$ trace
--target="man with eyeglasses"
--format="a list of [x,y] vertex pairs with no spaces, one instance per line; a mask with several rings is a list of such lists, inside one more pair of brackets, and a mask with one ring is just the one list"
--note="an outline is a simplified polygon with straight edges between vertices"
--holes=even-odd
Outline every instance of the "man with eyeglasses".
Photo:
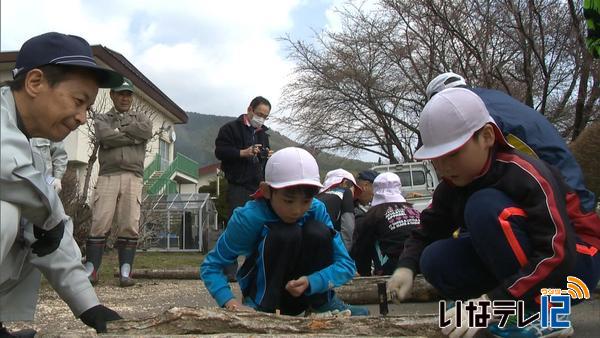
[[[215,155],[221,162],[221,169],[224,173],[228,183],[227,196],[226,200],[229,206],[229,215],[231,215],[234,209],[243,205],[250,199],[250,195],[257,191],[259,184],[264,179],[264,166],[271,153],[269,142],[269,135],[265,132],[269,129],[263,124],[268,118],[271,108],[270,102],[262,96],[257,96],[250,103],[245,114],[240,115],[237,119],[227,123],[221,127],[215,142]],[[224,271],[230,281],[234,281],[237,268],[237,264],[233,264]]]

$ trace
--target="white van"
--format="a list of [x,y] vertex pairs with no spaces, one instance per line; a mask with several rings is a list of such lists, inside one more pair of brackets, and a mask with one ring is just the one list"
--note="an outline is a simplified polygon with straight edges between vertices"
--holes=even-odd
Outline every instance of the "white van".
[[402,185],[402,191],[408,203],[412,203],[414,208],[421,211],[427,207],[431,202],[432,194],[439,182],[434,168],[430,161],[420,161],[418,162],[413,162],[398,164],[380,165],[372,167],[371,169],[381,173],[384,172],[392,172],[396,174],[400,177]]

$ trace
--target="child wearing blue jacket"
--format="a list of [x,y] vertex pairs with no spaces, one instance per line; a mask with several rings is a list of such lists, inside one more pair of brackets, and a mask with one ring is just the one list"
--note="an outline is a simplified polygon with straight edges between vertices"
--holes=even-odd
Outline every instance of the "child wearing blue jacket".
[[[272,313],[279,309],[282,314],[296,315],[306,311],[318,312],[350,310],[352,315],[368,315],[368,309],[345,304],[333,293],[333,288],[348,282],[356,272],[355,265],[344,246],[340,236],[334,229],[323,203],[314,198],[321,187],[318,165],[312,155],[300,148],[290,147],[275,152],[268,160],[265,169],[265,181],[260,183],[259,189],[252,200],[234,211],[224,232],[218,240],[215,247],[209,252],[201,266],[201,276],[207,288],[219,306],[236,311],[255,310]],[[238,256],[246,256],[245,262],[238,272],[237,277],[243,296],[243,300],[235,299],[223,271],[224,267],[237,260]]]

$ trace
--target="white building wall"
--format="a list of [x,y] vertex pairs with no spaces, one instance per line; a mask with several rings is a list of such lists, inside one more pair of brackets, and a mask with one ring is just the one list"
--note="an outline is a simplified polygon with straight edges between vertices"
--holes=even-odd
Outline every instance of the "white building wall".
[[215,181],[217,177],[216,173],[210,173],[212,174],[207,174],[199,176],[198,181],[198,187],[209,185],[211,182]]
[[179,193],[183,194],[188,193],[197,193],[198,186],[195,184],[179,184]]
[[9,81],[13,79],[11,74],[11,70],[7,68],[5,68],[0,70],[0,82]]

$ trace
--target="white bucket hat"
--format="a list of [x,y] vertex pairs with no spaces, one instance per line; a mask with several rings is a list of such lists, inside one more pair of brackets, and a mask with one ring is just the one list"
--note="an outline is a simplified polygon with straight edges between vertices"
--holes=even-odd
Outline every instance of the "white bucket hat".
[[460,86],[466,86],[466,80],[461,76],[452,72],[447,72],[439,75],[430,81],[426,89],[426,93],[428,101],[434,95],[440,92],[445,89]]
[[394,173],[390,172],[386,172],[378,175],[375,179],[373,183],[373,199],[371,205],[372,207],[380,204],[387,203],[399,203],[406,202],[406,200],[402,194],[401,189],[401,181],[398,175]]
[[415,159],[434,159],[459,149],[472,137],[474,133],[488,123],[492,123],[497,141],[505,145],[507,143],[492,117],[490,115],[484,103],[478,95],[468,89],[462,88],[451,88],[443,91],[434,96],[425,106],[420,117],[419,128],[423,144],[414,154]]
[[326,191],[336,185],[340,184],[345,179],[346,179],[352,182],[356,189],[361,190],[359,186],[358,186],[354,177],[351,173],[343,169],[339,168],[328,172],[326,175],[323,186],[320,192]]
[[320,177],[318,165],[314,157],[307,151],[303,149],[295,147],[288,147],[275,152],[268,160],[265,167],[265,182],[272,188],[277,189],[300,185],[308,185],[321,188]]

